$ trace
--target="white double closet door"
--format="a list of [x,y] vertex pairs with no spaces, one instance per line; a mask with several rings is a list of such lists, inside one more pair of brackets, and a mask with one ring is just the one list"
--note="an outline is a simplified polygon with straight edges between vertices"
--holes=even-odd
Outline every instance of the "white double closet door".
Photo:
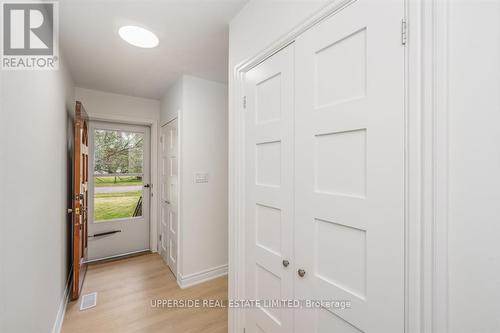
[[323,307],[307,309],[260,307],[245,311],[245,332],[293,332],[300,333],[323,332],[373,332],[388,333],[404,331],[404,168],[405,164],[404,69],[404,48],[400,42],[400,24],[404,13],[403,1],[374,2],[369,0],[357,0],[299,36],[295,42],[246,73],[245,93],[247,98],[246,117],[245,289],[247,299],[266,300],[294,299],[299,300],[348,301],[346,309],[325,302]]

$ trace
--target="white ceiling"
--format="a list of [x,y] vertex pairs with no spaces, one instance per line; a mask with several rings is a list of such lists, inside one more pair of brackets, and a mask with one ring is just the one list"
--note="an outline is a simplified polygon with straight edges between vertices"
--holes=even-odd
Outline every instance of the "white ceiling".
[[[243,6],[247,0],[64,0],[60,2],[60,43],[65,59],[76,85],[80,87],[156,99],[161,98],[172,82],[182,74],[190,74],[203,78],[220,82],[227,82],[228,36],[228,22]],[[160,45],[153,49],[141,49],[128,44],[118,36],[118,29],[125,25],[137,25],[153,31],[160,38]]]

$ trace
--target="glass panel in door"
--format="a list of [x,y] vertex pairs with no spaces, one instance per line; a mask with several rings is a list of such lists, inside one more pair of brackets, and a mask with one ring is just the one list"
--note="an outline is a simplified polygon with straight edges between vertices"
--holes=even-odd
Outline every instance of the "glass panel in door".
[[142,217],[143,192],[144,140],[144,134],[125,131],[102,129],[96,129],[94,133],[94,218],[95,223],[103,222],[118,219],[126,219]]

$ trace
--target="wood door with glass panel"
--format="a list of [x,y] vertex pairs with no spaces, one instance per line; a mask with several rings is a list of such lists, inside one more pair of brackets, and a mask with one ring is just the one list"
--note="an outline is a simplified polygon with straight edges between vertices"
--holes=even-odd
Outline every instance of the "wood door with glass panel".
[[89,176],[88,161],[89,147],[88,116],[81,102],[76,101],[74,127],[74,143],[73,166],[72,221],[72,237],[73,265],[72,280],[71,299],[75,300],[79,298],[86,272],[87,246],[88,204],[88,180]]
[[150,149],[150,128],[145,126],[128,125],[102,122],[91,122],[90,133],[92,154],[90,163],[92,172],[91,187],[91,200],[90,204],[91,220],[89,227],[89,260],[95,260],[150,250],[150,171],[149,167]]

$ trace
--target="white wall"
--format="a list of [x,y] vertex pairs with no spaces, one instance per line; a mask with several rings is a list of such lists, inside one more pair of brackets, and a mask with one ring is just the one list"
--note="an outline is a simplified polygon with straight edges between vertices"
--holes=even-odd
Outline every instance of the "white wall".
[[[228,238],[227,223],[227,126],[227,85],[184,75],[183,82],[182,137],[181,141],[182,161],[182,222],[181,229],[182,259],[180,273],[184,276],[219,266],[227,264],[228,256],[227,242]],[[208,173],[208,183],[194,183],[195,173]]]
[[499,205],[500,201],[500,2],[491,0],[465,0],[461,1],[450,1],[449,42],[449,104],[449,255],[449,332],[500,332],[500,223]]
[[285,0],[264,1],[260,0],[251,0],[246,5],[230,22],[229,47],[229,76],[231,77],[235,65],[248,58],[253,56],[270,45],[327,4],[331,0],[297,0],[293,1]]
[[71,136],[71,117],[74,112],[74,90],[72,80],[62,63],[59,71],[2,71],[0,96],[2,107],[0,123],[0,304],[0,332],[51,332],[63,297],[69,272],[69,254],[68,247],[70,224],[66,210],[69,204],[67,199],[68,177],[72,170],[68,168],[68,140]]
[[[178,267],[181,278],[194,275],[203,271],[222,266],[227,265],[228,255],[227,192],[227,85],[185,75],[180,78],[166,93],[161,106],[162,114],[161,118],[163,124],[172,119],[180,112],[181,173],[180,186],[181,219],[180,224],[180,266]],[[208,173],[209,183],[194,183],[195,173]]]
[[161,126],[162,126],[169,122],[177,117],[178,113],[182,108],[183,98],[183,77],[181,76],[167,91],[161,100],[160,122]]
[[121,116],[137,118],[143,117],[147,119],[159,120],[160,114],[160,101],[106,92],[76,87],[75,91],[76,99],[82,102],[90,117],[94,114],[100,114],[116,116]]

